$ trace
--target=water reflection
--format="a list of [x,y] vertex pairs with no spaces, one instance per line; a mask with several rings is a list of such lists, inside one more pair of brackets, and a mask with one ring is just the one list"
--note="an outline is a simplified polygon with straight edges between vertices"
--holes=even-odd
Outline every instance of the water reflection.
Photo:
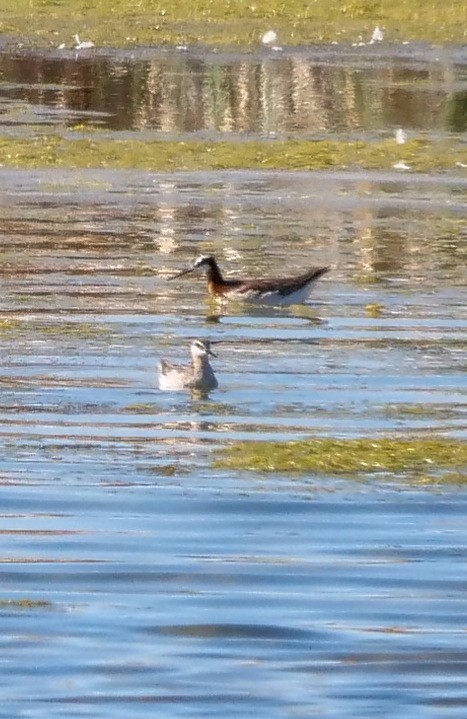
[[441,59],[428,51],[413,50],[404,56],[399,49],[385,55],[379,50],[365,48],[357,56],[342,48],[339,54],[330,55],[329,51],[275,55],[200,56],[173,52],[154,52],[152,57],[126,57],[94,54],[84,58],[72,53],[49,55],[4,53],[0,55],[0,124],[17,129],[27,123],[64,129],[79,124],[104,128],[113,131],[144,131],[163,136],[198,133],[207,136],[315,137],[344,133],[357,137],[363,132],[384,135],[390,128],[399,127],[427,132],[463,132],[466,126],[467,96],[465,89],[467,59],[446,53]]

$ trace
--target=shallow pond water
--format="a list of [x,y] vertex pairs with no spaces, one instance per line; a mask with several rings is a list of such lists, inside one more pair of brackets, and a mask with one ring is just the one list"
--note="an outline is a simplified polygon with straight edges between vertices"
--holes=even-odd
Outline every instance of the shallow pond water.
[[[466,335],[465,292],[467,180],[458,169],[438,176],[373,172],[288,173],[284,172],[162,173],[52,170],[28,171],[3,168],[0,178],[2,309],[0,324],[3,362],[0,377],[1,586],[2,666],[0,717],[72,717],[283,716],[464,718],[467,704],[466,495],[462,484],[415,486],[407,476],[342,478],[322,475],[265,475],[216,469],[212,461],[219,449],[235,439],[279,439],[312,436],[351,437],[437,435],[463,439],[466,434]],[[278,310],[209,304],[203,277],[167,280],[201,252],[213,252],[227,274],[277,274],[315,264],[330,264],[333,271],[316,285],[308,306]],[[216,345],[219,388],[206,398],[157,391],[155,369],[159,356],[184,361],[192,337],[209,337]],[[24,107],[36,114],[32,98],[23,97]],[[89,113],[103,109],[92,101]]]

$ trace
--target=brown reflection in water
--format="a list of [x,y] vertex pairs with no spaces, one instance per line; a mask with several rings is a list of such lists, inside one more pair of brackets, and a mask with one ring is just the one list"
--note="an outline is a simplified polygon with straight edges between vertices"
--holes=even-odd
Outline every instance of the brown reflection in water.
[[42,114],[41,121],[59,125],[98,124],[112,130],[150,129],[166,133],[186,133],[190,132],[299,135],[312,136],[324,133],[385,130],[399,126],[421,130],[464,130],[466,123],[467,94],[461,91],[464,68],[451,63],[407,65],[399,58],[360,66],[343,57],[341,63],[328,64],[305,56],[226,58],[219,57],[214,61],[169,53],[147,62],[95,57],[88,58],[0,54],[0,121],[16,101],[64,112],[58,115]]
[[425,289],[433,289],[439,280],[446,286],[452,282],[462,285],[462,267],[467,259],[465,237],[465,230],[461,218],[437,217],[433,215],[422,216],[402,210],[396,216],[393,210],[382,209],[375,211],[363,205],[354,212],[354,233],[353,244],[356,272],[363,278],[371,279],[389,277],[406,281],[409,286],[423,282]]

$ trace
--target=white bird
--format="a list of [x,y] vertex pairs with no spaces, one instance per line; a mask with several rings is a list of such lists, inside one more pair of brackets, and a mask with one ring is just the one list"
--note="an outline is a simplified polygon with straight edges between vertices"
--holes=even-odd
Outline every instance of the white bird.
[[398,128],[395,133],[395,139],[397,144],[405,144],[407,140],[407,134],[402,128]]
[[399,170],[409,170],[411,169],[409,165],[408,165],[402,161],[399,161],[393,165],[393,168]]
[[269,30],[262,35],[261,40],[261,44],[271,46],[277,42],[278,38],[278,37],[277,33],[273,30]]
[[96,46],[94,44],[92,41],[81,41],[79,37],[80,36],[76,34],[74,37],[76,44],[74,47],[75,50],[90,49]]
[[374,44],[375,42],[379,42],[383,41],[384,37],[384,34],[378,26],[376,26],[374,30],[370,42],[369,40],[369,44]]

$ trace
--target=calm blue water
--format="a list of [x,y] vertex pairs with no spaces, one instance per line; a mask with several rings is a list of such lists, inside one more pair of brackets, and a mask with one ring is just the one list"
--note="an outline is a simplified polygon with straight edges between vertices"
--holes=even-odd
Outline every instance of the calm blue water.
[[[2,305],[0,319],[2,358],[0,377],[0,626],[1,630],[0,717],[8,719],[195,717],[280,717],[464,719],[467,711],[467,542],[465,485],[458,483],[423,486],[402,475],[345,478],[315,474],[299,476],[218,470],[212,461],[233,440],[307,437],[466,436],[466,294],[465,290],[467,181],[461,167],[439,176],[351,171],[320,173],[235,172],[158,174],[137,172],[1,170],[0,189]],[[333,271],[317,284],[309,306],[279,311],[210,305],[202,277],[167,281],[202,252],[214,253],[227,274],[271,275],[329,263]],[[191,338],[208,337],[215,343],[219,389],[204,399],[156,390],[157,358],[185,361]],[[14,111],[36,107],[28,91]],[[432,66],[428,78],[446,88],[444,76]],[[0,85],[9,100],[17,76]],[[377,132],[377,112],[365,130]],[[448,131],[439,114],[435,132]],[[46,90],[44,104],[57,102]]]
[[3,592],[3,596],[48,600],[52,605],[31,611],[3,608],[2,716],[97,716],[215,716],[222,712],[230,716],[375,716],[463,716],[465,712],[466,641],[465,520],[466,503],[464,493],[389,492],[372,487],[322,491],[294,491],[289,484],[284,487],[238,483],[236,490],[224,488],[220,477],[211,477],[212,490],[198,490],[189,482],[178,488],[155,479],[152,485],[122,486],[125,476],[116,474],[114,484],[65,486],[60,493],[55,485],[3,487]]

